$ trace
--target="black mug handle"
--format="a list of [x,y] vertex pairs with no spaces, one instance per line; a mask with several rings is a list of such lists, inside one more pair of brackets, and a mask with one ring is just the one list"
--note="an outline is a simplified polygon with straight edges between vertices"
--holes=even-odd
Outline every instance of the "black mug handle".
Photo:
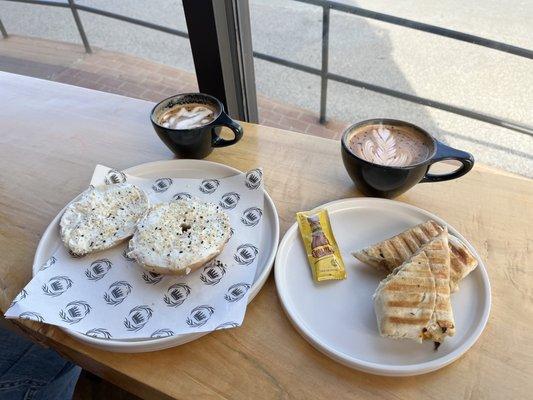
[[219,136],[213,131],[212,138],[212,147],[224,147],[229,146],[236,143],[242,138],[243,134],[243,129],[237,122],[232,119],[223,111],[222,112],[213,125],[216,126],[224,126],[230,128],[234,134],[234,138],[228,140],[223,138]]
[[452,148],[436,140],[435,140],[437,149],[435,154],[430,161],[429,167],[436,162],[447,160],[456,160],[461,162],[463,164],[456,170],[447,174],[432,174],[427,172],[421,182],[437,182],[450,180],[461,177],[470,171],[474,164],[474,159],[473,155],[467,152]]

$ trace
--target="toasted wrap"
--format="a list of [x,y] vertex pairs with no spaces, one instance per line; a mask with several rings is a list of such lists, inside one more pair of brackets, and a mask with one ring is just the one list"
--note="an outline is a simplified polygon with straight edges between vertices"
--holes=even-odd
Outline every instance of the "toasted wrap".
[[379,285],[374,295],[374,305],[379,331],[382,336],[398,339],[411,339],[421,343],[430,323],[434,312],[436,300],[435,280],[429,266],[429,260],[425,252],[420,252],[397,268],[386,278]]
[[453,336],[455,332],[455,325],[450,295],[450,252],[448,244],[448,233],[446,227],[442,232],[426,244],[421,247],[419,251],[425,253],[429,261],[430,270],[435,281],[435,286],[436,298],[434,311],[429,324],[427,330],[424,334],[424,339],[432,340],[441,344],[446,336]]
[[[425,244],[445,230],[444,228],[434,221],[430,220],[407,230],[399,234],[367,248],[352,253],[353,256],[364,263],[384,272],[389,273],[406,261]],[[465,245],[457,238],[450,234],[449,242],[451,262],[451,269],[449,285],[452,292],[458,290],[458,282],[468,275],[471,271],[477,267],[478,262]]]

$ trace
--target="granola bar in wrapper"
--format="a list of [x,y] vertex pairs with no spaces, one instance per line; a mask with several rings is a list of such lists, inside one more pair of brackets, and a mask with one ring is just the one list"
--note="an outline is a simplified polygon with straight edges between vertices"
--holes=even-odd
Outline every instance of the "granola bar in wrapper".
[[313,278],[315,282],[330,280],[339,280],[347,278],[344,264],[337,244],[332,231],[327,210],[323,209],[316,211],[301,212],[297,213],[297,219],[301,235],[312,272]]

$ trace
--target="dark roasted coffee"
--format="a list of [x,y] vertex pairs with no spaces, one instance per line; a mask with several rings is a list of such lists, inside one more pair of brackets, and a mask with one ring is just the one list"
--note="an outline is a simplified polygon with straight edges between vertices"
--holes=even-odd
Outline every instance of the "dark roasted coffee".
[[208,106],[204,104],[190,103],[192,104],[178,104],[163,112],[159,117],[157,122],[165,128],[176,129],[180,130],[185,129],[197,128],[211,123],[216,118],[216,112]]
[[431,156],[433,148],[433,143],[421,132],[409,126],[398,126],[383,124],[373,124],[359,127],[353,130],[348,138],[348,147],[351,152],[358,157],[372,163],[387,166],[398,167],[414,165],[425,161]]

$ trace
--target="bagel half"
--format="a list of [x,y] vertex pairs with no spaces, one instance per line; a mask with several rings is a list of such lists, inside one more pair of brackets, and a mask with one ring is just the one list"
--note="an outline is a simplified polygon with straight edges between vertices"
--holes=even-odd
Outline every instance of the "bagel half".
[[64,244],[72,255],[80,256],[112,247],[127,239],[133,235],[136,225],[145,215],[149,208],[149,199],[142,189],[129,183],[120,183],[111,185],[92,187],[82,193],[79,199],[69,204],[60,220],[60,235]]
[[228,215],[217,205],[210,203],[203,203],[192,200],[179,200],[168,203],[163,203],[153,206],[138,226],[129,244],[128,257],[135,259],[142,267],[152,272],[170,275],[185,275],[201,267],[221,253],[230,236],[230,223]]

